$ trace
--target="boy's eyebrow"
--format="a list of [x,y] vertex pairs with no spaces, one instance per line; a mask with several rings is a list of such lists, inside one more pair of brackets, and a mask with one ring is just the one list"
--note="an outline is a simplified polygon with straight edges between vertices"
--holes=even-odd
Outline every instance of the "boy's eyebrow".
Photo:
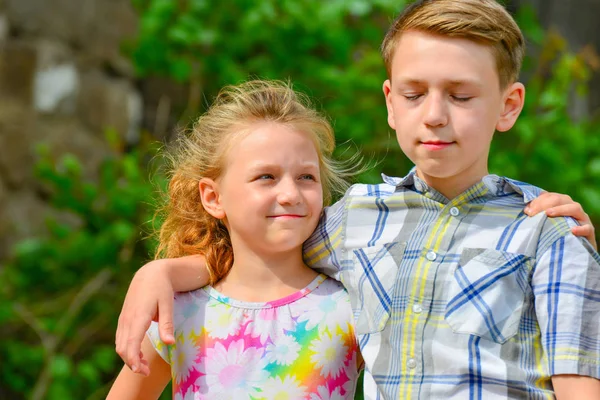
[[[457,86],[469,86],[479,88],[483,86],[480,82],[472,79],[459,79],[457,80],[451,80],[443,81],[446,86],[456,87]],[[427,82],[423,80],[411,78],[396,78],[402,84],[418,86],[428,86]]]

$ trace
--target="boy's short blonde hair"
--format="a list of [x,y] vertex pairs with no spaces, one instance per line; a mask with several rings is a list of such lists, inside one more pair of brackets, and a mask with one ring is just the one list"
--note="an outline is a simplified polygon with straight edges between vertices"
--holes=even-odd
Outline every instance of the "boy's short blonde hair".
[[517,80],[520,70],[525,50],[525,42],[522,33],[514,20],[504,7],[494,0],[419,0],[406,8],[402,14],[393,22],[384,39],[381,50],[389,78],[391,79],[391,66],[396,46],[403,32],[412,31],[417,31],[449,37],[462,38],[490,46],[496,61],[501,88],[505,88]]

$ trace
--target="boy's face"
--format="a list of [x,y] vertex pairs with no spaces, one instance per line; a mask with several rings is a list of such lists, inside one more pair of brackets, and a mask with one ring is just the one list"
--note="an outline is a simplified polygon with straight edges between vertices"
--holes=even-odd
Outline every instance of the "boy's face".
[[512,127],[522,108],[524,97],[524,86],[516,82],[501,90],[494,56],[489,47],[464,39],[443,37],[415,31],[410,31],[402,34],[396,48],[391,67],[391,79],[385,81],[383,87],[388,113],[388,123],[396,132],[400,147],[416,166],[418,176],[448,198],[453,198],[477,182],[488,173],[487,162],[490,144],[495,130],[506,131]]

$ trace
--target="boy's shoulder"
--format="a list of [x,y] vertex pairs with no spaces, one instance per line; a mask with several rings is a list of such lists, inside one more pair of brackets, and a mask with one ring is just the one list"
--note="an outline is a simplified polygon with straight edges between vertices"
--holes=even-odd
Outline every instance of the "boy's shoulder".
[[358,183],[351,186],[345,193],[343,200],[351,200],[359,198],[372,198],[370,199],[386,198],[393,195],[402,193],[402,189],[412,185],[414,181],[415,169],[413,168],[408,174],[402,177],[394,177],[381,173],[382,182],[378,183]]
[[528,203],[532,201],[544,192],[545,190],[534,185],[521,181],[505,177],[494,175],[488,175],[482,179],[487,187],[494,192],[497,197],[501,197],[513,195],[522,198],[523,203]]
[[[532,217],[525,216],[514,223],[520,231],[526,232],[530,232],[531,239],[536,238],[535,244],[532,255],[536,258],[540,257],[558,241],[567,236],[572,235],[571,228],[579,224],[577,221],[570,217],[549,217],[543,211]],[[501,177],[498,181],[506,182],[504,187],[498,187],[499,192],[509,195],[514,191],[512,194],[518,199],[522,199],[523,205],[527,204],[542,194],[544,190],[538,187],[528,183],[505,177]],[[581,238],[577,238],[577,241],[586,241]],[[502,207],[502,201],[497,204]]]
[[385,197],[393,194],[397,191],[398,185],[407,177],[400,178],[387,176],[386,174],[381,174],[383,182],[371,184],[359,183],[352,185],[346,192],[345,197]]

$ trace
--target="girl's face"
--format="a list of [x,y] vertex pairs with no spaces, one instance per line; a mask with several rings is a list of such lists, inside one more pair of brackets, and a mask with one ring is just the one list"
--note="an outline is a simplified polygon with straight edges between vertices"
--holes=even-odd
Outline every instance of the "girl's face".
[[250,127],[249,133],[234,143],[227,155],[224,172],[217,182],[217,200],[223,212],[223,219],[229,231],[234,249],[244,247],[254,252],[264,254],[281,253],[292,251],[301,251],[302,245],[315,229],[319,219],[323,205],[323,196],[320,174],[318,153],[309,135],[288,126],[272,122],[260,122]]

